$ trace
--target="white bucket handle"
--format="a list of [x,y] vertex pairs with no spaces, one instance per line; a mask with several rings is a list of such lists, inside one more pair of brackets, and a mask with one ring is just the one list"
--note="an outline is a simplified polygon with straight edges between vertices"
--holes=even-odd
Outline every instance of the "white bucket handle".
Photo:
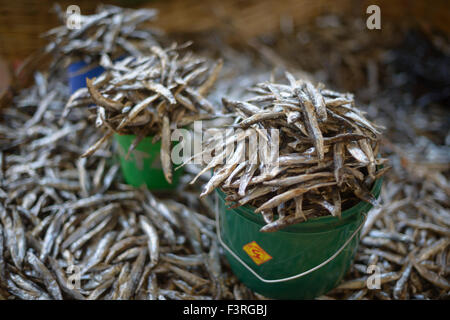
[[219,209],[219,202],[218,197],[216,192],[216,230],[219,241],[224,248],[239,262],[247,269],[256,277],[261,281],[267,283],[275,283],[284,282],[302,277],[310,273],[311,273],[327,264],[336,258],[345,248],[348,244],[356,235],[361,229],[366,221],[367,215],[366,213],[363,213],[364,219],[360,225],[346,241],[334,254],[324,261],[318,265],[308,270],[293,276],[288,277],[279,279],[266,279],[262,277],[258,274],[249,266],[232,250],[225,244],[221,237],[219,218],[220,220]]

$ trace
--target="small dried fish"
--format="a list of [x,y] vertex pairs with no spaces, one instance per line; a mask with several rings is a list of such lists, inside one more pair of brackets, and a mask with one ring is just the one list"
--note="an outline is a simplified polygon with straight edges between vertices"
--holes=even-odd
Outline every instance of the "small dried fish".
[[163,166],[163,169],[166,180],[170,183],[172,182],[172,172],[170,156],[170,143],[171,145],[170,136],[169,118],[166,116],[163,117],[162,125],[162,129],[161,136],[162,136],[161,143],[161,162]]
[[[274,231],[291,224],[306,221],[306,213],[316,209],[315,215],[329,214],[340,217],[341,211],[362,200],[378,206],[376,199],[369,192],[375,180],[383,174],[381,167],[377,168],[372,147],[378,141],[377,137],[367,134],[367,127],[375,128],[353,105],[353,99],[348,94],[334,93],[333,98],[348,102],[352,107],[343,107],[335,102],[327,104],[321,90],[310,82],[302,79],[296,80],[291,74],[286,73],[290,86],[281,83],[267,82],[257,84],[253,90],[257,95],[246,101],[239,101],[223,98],[222,102],[225,107],[236,114],[235,124],[245,130],[238,133],[230,132],[225,134],[225,139],[211,139],[204,142],[203,155],[213,150],[219,150],[191,182],[195,182],[198,177],[205,172],[214,169],[213,174],[204,188],[200,196],[206,196],[216,188],[220,188],[225,192],[227,202],[233,207],[248,204],[256,207],[255,213],[263,212],[266,221],[271,221],[260,231]],[[277,221],[272,221],[270,210],[283,205],[282,215]],[[268,142],[270,146],[259,145],[259,152],[251,151],[252,146]],[[233,141],[237,142],[236,146],[227,156],[227,152]],[[346,149],[359,162],[355,163],[346,153]],[[345,116],[349,112],[356,114],[358,119],[354,121],[353,116]],[[256,132],[259,141],[251,141]],[[242,149],[249,150],[247,158]],[[261,134],[262,130],[272,134]]]
[[[107,130],[105,134],[84,152],[82,157],[88,157],[95,152],[115,134],[135,134],[136,138],[127,151],[127,155],[131,153],[145,136],[153,136],[154,142],[161,137],[161,161],[166,180],[172,183],[172,163],[170,158],[172,146],[171,138],[172,130],[185,125],[188,119],[200,119],[214,117],[215,109],[205,96],[216,80],[221,67],[220,61],[213,69],[209,71],[210,61],[205,59],[198,59],[188,53],[180,59],[182,47],[164,48],[153,45],[148,55],[128,58],[111,63],[107,54],[102,56],[106,70],[100,77],[87,80],[88,90],[81,88],[70,97],[66,105],[63,115],[66,120],[69,116],[69,111],[74,110],[74,106],[87,107],[96,114],[96,126]],[[93,102],[96,106],[91,108]]]
[[[169,116],[171,130],[204,118],[196,113],[210,80],[215,74],[205,72],[204,62],[172,52],[181,48],[170,47],[157,54],[154,61],[147,60],[135,65],[131,57],[116,65],[114,53],[101,61],[109,73],[94,80],[93,85],[106,98],[124,104],[123,109],[112,117],[105,107],[77,108],[93,103],[87,88],[65,106],[69,92],[63,76],[66,67],[56,66],[35,75],[35,84],[29,88],[16,91],[17,95],[2,108],[0,162],[0,299],[52,299],[45,283],[25,259],[21,264],[15,228],[23,229],[27,248],[51,271],[65,299],[107,299],[125,297],[132,299],[265,299],[241,285],[222,261],[223,290],[212,259],[218,243],[214,236],[214,224],[208,222],[207,198],[199,201],[192,191],[192,185],[163,201],[140,190],[133,191],[116,177],[117,167],[110,167],[111,145],[96,151],[96,156],[88,158],[81,168],[93,183],[90,191],[87,181],[80,183],[77,161],[82,150],[102,137],[96,128],[87,124],[86,119],[100,119],[111,135],[124,118],[129,119],[129,111],[147,97],[153,95],[141,83],[155,80],[170,91],[180,105],[175,107],[168,102],[159,108],[158,118],[153,119],[145,109],[153,110],[153,104],[144,107],[123,129],[125,134],[138,132],[139,126],[153,126],[148,132],[159,132],[163,115]],[[384,47],[392,31],[386,20],[383,35],[361,33],[357,23],[347,17],[326,16],[317,18],[317,24],[305,25],[290,39],[276,35],[271,40],[281,62],[294,63],[325,78],[328,84],[342,91],[353,91],[358,101],[371,104],[365,111],[386,126],[381,143],[377,143],[379,127],[365,121],[364,113],[356,110],[353,95],[330,90],[318,84],[315,88],[325,101],[327,121],[321,121],[320,110],[310,91],[292,75],[287,84],[267,84],[251,89],[257,96],[240,104],[235,100],[225,106],[231,112],[227,118],[241,116],[243,120],[255,114],[285,112],[285,117],[264,120],[251,125],[247,129],[261,130],[274,126],[280,128],[280,157],[293,161],[285,167],[258,166],[242,197],[238,193],[242,177],[251,161],[241,165],[222,183],[228,201],[237,201],[231,205],[250,203],[256,208],[271,198],[286,191],[282,186],[268,186],[263,183],[317,173],[332,173],[338,187],[324,187],[290,200],[287,206],[261,212],[265,221],[275,229],[291,219],[296,223],[324,214],[331,214],[319,204],[335,205],[333,194],[340,189],[342,210],[352,205],[352,191],[346,182],[353,177],[368,190],[384,169],[379,169],[370,177],[371,155],[360,142],[367,141],[374,155],[388,154],[392,168],[385,176],[379,207],[369,212],[355,261],[343,281],[346,287],[331,291],[320,299],[444,299],[448,297],[448,194],[448,129],[444,89],[439,86],[439,72],[435,72],[436,59],[414,34],[407,35],[412,48],[398,53]],[[76,30],[73,41],[48,46],[64,48],[70,58],[76,50],[89,57],[76,46],[86,46],[96,52],[119,49],[141,59],[146,49],[134,40],[151,38],[133,25],[146,19],[140,14],[123,14],[118,8],[103,6],[104,13],[88,18],[81,32]],[[107,227],[72,251],[70,245],[113,213],[97,213],[110,202],[114,202],[117,219],[112,231],[117,233],[115,244],[107,248],[107,255],[83,273],[80,282],[76,281],[78,273],[94,256],[103,257],[100,242],[112,232]],[[160,243],[160,260],[154,267],[146,253],[144,267],[135,290],[132,269],[140,272],[141,261],[135,260],[146,246],[148,237],[139,226],[140,215],[145,215],[157,230]],[[311,102],[324,142],[324,162],[320,163],[300,104],[291,93],[292,87],[300,87]],[[239,69],[230,79],[231,90],[256,81],[255,57],[246,60],[243,51],[232,55],[232,67]],[[418,76],[401,69],[402,81],[384,81],[398,76],[397,63],[389,58],[388,69],[382,59],[385,54],[411,64],[410,71],[426,58],[428,67],[420,77],[421,90],[407,88],[409,82]],[[375,264],[383,278],[380,290],[367,290],[366,267]],[[368,164],[358,162],[346,148],[350,141],[367,156]],[[228,92],[226,78],[219,81],[217,102],[222,96],[239,97]],[[170,269],[170,264],[209,282],[187,281],[188,274],[180,275]],[[129,265],[112,262],[129,249],[138,254],[127,261]],[[431,33],[433,53],[437,42],[444,48],[447,40]],[[198,96],[176,91],[185,85],[197,88]],[[160,59],[165,61],[164,82],[158,82]],[[156,220],[142,208],[150,205],[161,220]],[[165,219],[171,225],[173,233],[163,231]],[[52,34],[73,32],[62,26]],[[294,52],[292,59],[284,62],[281,56]],[[281,213],[286,218],[274,221],[274,213]],[[57,121],[63,113],[67,117],[63,126]],[[55,217],[66,211],[60,226]],[[418,50],[425,54],[418,58],[410,58]],[[228,47],[219,49],[228,60]],[[160,92],[155,105],[166,99]],[[262,133],[260,138],[269,142],[270,135]],[[146,91],[145,97],[130,91]],[[375,159],[375,165],[385,164],[384,160]],[[289,152],[305,156],[286,157]],[[70,238],[70,244],[63,249],[62,244]],[[245,79],[234,75],[247,72]],[[177,66],[184,66],[182,72],[177,74]],[[192,210],[206,215],[201,219]],[[405,34],[394,31],[396,38]],[[239,120],[232,126],[239,127]]]
[[[54,55],[53,65],[63,62],[67,56],[78,57],[95,57],[99,60],[102,55],[109,54],[118,57],[128,54],[139,56],[145,48],[156,43],[160,32],[154,29],[146,28],[139,26],[143,21],[154,21],[157,15],[157,11],[153,9],[127,9],[109,5],[98,5],[96,14],[90,15],[79,15],[81,28],[75,29],[70,29],[66,27],[66,21],[60,21],[64,24],[48,31],[43,36],[50,41],[45,48],[43,52]],[[135,37],[136,34],[140,34],[140,37]],[[61,10],[59,6],[56,7]]]
[[144,216],[140,216],[140,225],[143,230],[147,235],[148,237],[148,247],[150,256],[151,264],[156,265],[159,259],[159,237],[156,230],[148,219]]
[[54,299],[61,300],[63,299],[59,286],[53,275],[51,273],[39,259],[29,250],[27,254],[27,259],[28,263],[32,266],[33,270],[37,273],[44,283],[48,291]]

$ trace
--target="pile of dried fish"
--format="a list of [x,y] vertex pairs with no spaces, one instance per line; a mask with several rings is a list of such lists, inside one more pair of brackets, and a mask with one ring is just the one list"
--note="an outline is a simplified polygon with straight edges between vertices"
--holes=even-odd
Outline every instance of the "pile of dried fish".
[[[370,211],[361,235],[361,243],[350,271],[338,287],[321,299],[448,299],[450,286],[450,221],[449,200],[450,150],[448,106],[448,68],[450,60],[448,36],[427,28],[400,26],[387,20],[383,24],[383,33],[367,32],[364,21],[360,17],[352,18],[335,15],[318,17],[316,22],[282,34],[276,33],[264,37],[264,42],[272,47],[271,53],[293,68],[300,68],[314,74],[317,78],[338,90],[351,90],[359,101],[371,102],[369,106],[361,105],[367,113],[385,127],[380,148],[382,154],[387,156],[392,167],[386,174],[379,202],[381,206]],[[423,61],[427,61],[427,67],[423,66]]]
[[361,244],[350,272],[339,286],[326,296],[341,299],[441,299],[449,297],[450,284],[449,275],[450,215],[447,208],[448,200],[442,201],[441,195],[433,193],[437,187],[432,177],[436,172],[426,172],[424,183],[411,181],[418,177],[405,181],[398,180],[392,173],[381,194],[381,207],[370,211],[361,236]]
[[182,56],[182,50],[188,44],[179,46],[175,44],[165,50],[157,46],[152,46],[150,55],[142,57],[128,57],[120,61],[112,63],[107,56],[103,56],[101,63],[106,70],[100,77],[86,80],[88,88],[81,88],[71,96],[65,107],[64,117],[73,107],[97,105],[89,109],[95,113],[97,127],[105,128],[106,134],[84,153],[83,157],[91,155],[107,140],[115,133],[122,134],[135,134],[136,138],[129,148],[128,154],[134,149],[144,137],[153,136],[153,142],[161,141],[161,160],[165,176],[169,183],[172,179],[172,167],[170,159],[171,141],[171,130],[189,125],[196,120],[209,118],[214,115],[214,107],[205,97],[213,85],[220,71],[222,64],[220,60],[213,67],[209,60],[194,56],[190,51]]
[[[450,221],[449,202],[450,188],[448,182],[448,176],[450,165],[448,146],[435,144],[426,138],[415,135],[411,144],[393,144],[385,137],[384,148],[393,167],[388,174],[381,195],[381,206],[370,211],[361,235],[361,244],[350,272],[341,284],[326,296],[341,299],[448,299],[450,287],[450,251]],[[445,121],[444,117],[439,121],[429,122],[431,118],[416,111],[411,114],[411,118],[419,117],[429,125],[430,130],[434,130],[431,125],[441,125],[440,121]],[[389,126],[398,123],[399,119],[407,120],[411,124],[408,119],[391,112]],[[369,288],[368,283],[375,287]]]
[[317,17],[312,23],[304,25],[300,28],[283,29],[282,34],[276,32],[260,37],[260,51],[267,52],[263,58],[277,64],[285,64],[292,68],[298,68],[312,74],[316,80],[325,83],[335,89],[355,93],[359,101],[366,103],[371,101],[371,97],[375,94],[384,76],[384,70],[378,67],[378,62],[383,56],[387,57],[386,51],[396,44],[402,37],[404,32],[401,28],[401,23],[393,24],[387,21],[383,25],[383,32],[370,32],[367,28],[365,18],[361,16],[352,17],[332,15],[325,15]]
[[[125,298],[140,299],[248,299],[263,298],[248,289],[233,276],[220,253],[206,199],[197,199],[195,190],[190,189],[171,195],[172,199],[158,199],[145,190],[132,189],[121,183],[117,166],[106,161],[113,151],[110,147],[98,151],[90,158],[78,159],[83,149],[100,138],[98,130],[87,124],[85,109],[74,108],[64,124],[59,127],[58,122],[69,94],[62,75],[50,71],[50,75],[37,73],[34,86],[22,92],[9,107],[2,109],[0,127],[0,299],[109,299]],[[347,17],[332,25],[333,18],[327,17],[328,27],[310,25],[292,39],[275,34],[273,38],[288,42],[289,54],[284,55],[283,46],[272,46],[281,56],[290,57],[288,63],[303,62],[316,75],[327,75],[328,83],[338,90],[350,90],[371,103],[367,110],[370,116],[386,127],[381,144],[381,153],[388,155],[392,169],[387,172],[379,201],[381,206],[372,210],[362,231],[362,240],[350,271],[340,285],[320,299],[449,299],[450,221],[449,207],[450,141],[446,84],[437,87],[434,68],[423,68],[422,72],[431,72],[427,77],[420,76],[415,83],[421,90],[409,87],[410,72],[425,61],[430,65],[448,66],[427,55],[422,41],[413,35],[412,45],[396,58],[410,65],[392,73],[392,60],[383,61],[382,57],[392,57],[392,50],[386,51],[377,45],[374,51],[373,37],[386,37],[387,21],[383,22],[383,33],[360,32],[347,26],[359,25]],[[252,58],[234,55],[232,65],[246,66]],[[218,95],[228,95],[223,80]],[[436,43],[449,46],[445,39],[437,39]],[[427,84],[436,90],[430,96]],[[213,44],[223,52],[230,49]],[[317,64],[310,63],[311,59],[317,59]],[[237,68],[240,73],[248,70]]]
[[[244,130],[234,132],[229,130],[225,139],[210,138],[205,144],[204,153],[219,150],[200,173],[214,169],[214,175],[205,186],[201,196],[207,195],[219,186],[227,195],[226,200],[237,206],[248,204],[257,207],[255,213],[262,213],[267,224],[260,231],[275,231],[289,225],[303,221],[310,217],[329,214],[340,217],[341,211],[355,204],[355,198],[377,205],[376,199],[369,191],[375,180],[381,176],[386,169],[377,169],[386,159],[376,158],[379,146],[379,128],[367,120],[360,110],[356,108],[351,94],[343,94],[326,89],[323,85],[315,86],[307,81],[295,79],[290,73],[286,73],[289,84],[266,82],[258,84],[251,90],[257,95],[245,101],[231,101],[223,98],[224,106],[237,114],[236,126]],[[249,137],[253,134],[258,136],[260,142],[278,138],[279,144],[273,145],[279,149],[268,155],[260,145],[256,148]],[[229,150],[228,145],[238,144],[232,154],[226,155]],[[277,130],[277,137],[267,135],[273,129]],[[273,221],[275,207],[279,218]]]
[[66,15],[59,6],[55,6],[57,13],[62,25],[48,31],[43,36],[49,40],[49,44],[45,47],[44,52],[54,55],[54,64],[59,63],[60,59],[70,56],[72,61],[75,59],[83,60],[88,63],[93,62],[97,63],[101,56],[105,54],[117,58],[123,55],[127,55],[140,56],[147,52],[149,47],[153,45],[157,45],[160,41],[160,36],[161,32],[155,29],[146,27],[141,27],[140,24],[150,22],[156,19],[157,15],[157,10],[153,9],[140,9],[136,10],[109,5],[99,5],[97,8],[97,13],[92,15],[86,15],[78,14]]
[[21,92],[11,107],[3,110],[0,128],[1,151],[0,190],[0,299],[139,299],[213,299],[233,298],[233,285],[241,292],[240,286],[230,272],[222,269],[223,262],[214,230],[215,224],[206,202],[200,203],[192,191],[187,190],[169,199],[159,199],[145,189],[136,189],[122,183],[118,173],[118,165],[112,165],[106,160],[113,152],[109,149],[100,151],[90,158],[78,158],[84,144],[99,138],[99,131],[86,123],[86,109],[76,109],[62,127],[57,123],[70,92],[63,83],[64,75],[60,73],[50,77],[37,72],[35,86]]

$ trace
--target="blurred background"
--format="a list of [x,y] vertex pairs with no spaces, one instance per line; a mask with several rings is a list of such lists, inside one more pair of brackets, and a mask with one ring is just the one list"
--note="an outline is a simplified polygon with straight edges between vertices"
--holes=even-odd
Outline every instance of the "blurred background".
[[[349,19],[356,17],[364,20],[367,16],[366,9],[369,5],[376,4],[382,9],[382,24],[389,23],[396,25],[411,25],[418,26],[426,32],[439,31],[447,35],[450,31],[448,1],[436,0],[432,2],[419,0],[412,1],[404,0],[372,0],[368,1],[352,0],[232,0],[225,1],[217,0],[199,1],[195,0],[110,0],[108,4],[134,8],[143,7],[151,7],[159,10],[158,27],[171,34],[207,33],[213,30],[226,32],[232,30],[226,34],[226,41],[244,43],[255,37],[286,31],[290,28],[296,30],[311,23],[324,14],[335,14]],[[40,35],[44,32],[58,25],[57,15],[51,9],[57,2],[64,11],[69,5],[79,5],[82,14],[93,14],[100,1],[79,0],[63,1],[38,1],[30,0],[14,1],[0,0],[0,90],[4,90],[10,81],[11,69],[17,68],[24,59],[45,44],[45,40]],[[385,30],[375,30],[371,32],[382,34]]]
[[[233,24],[240,36],[245,39],[280,29],[280,22],[283,17],[290,19],[295,26],[299,26],[310,23],[318,16],[325,13],[338,13],[344,16],[350,16],[354,15],[365,16],[366,8],[374,3],[382,8],[382,21],[393,21],[397,23],[411,23],[420,24],[427,28],[433,27],[446,32],[450,32],[448,1],[442,0],[429,1],[419,0],[412,1],[408,0],[281,0],[274,1],[268,0],[208,0],[204,1],[190,0],[111,0],[104,3],[133,8],[142,7],[153,7],[159,10],[158,26],[169,32],[196,32],[220,28],[227,24]],[[50,11],[54,3],[59,3],[63,9],[70,5],[78,5],[81,9],[82,14],[93,14],[96,7],[102,1],[77,0],[66,1],[32,0],[12,1],[0,0],[0,57],[18,62],[45,43],[40,34],[58,25],[57,16]]]

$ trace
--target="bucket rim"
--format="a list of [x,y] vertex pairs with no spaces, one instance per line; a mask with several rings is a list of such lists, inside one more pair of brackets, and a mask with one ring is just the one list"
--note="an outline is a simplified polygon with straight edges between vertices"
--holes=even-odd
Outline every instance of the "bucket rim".
[[[94,65],[100,66],[100,60],[101,56],[100,55],[96,56],[82,55],[74,55],[76,56],[71,56],[71,58],[67,65],[67,67],[73,66],[74,67],[78,65],[81,66],[92,65],[96,64]],[[109,57],[111,58],[113,62],[117,62],[129,56],[130,55],[123,53],[119,53],[121,54],[115,54]]]
[[[347,220],[353,218],[356,214],[360,215],[364,212],[368,212],[373,206],[369,203],[361,201],[352,207],[345,210],[341,213],[341,217],[335,217],[330,215],[312,218],[306,221],[291,225],[275,232],[288,233],[294,233],[310,231],[314,229],[314,232],[317,232],[317,228],[324,227],[336,228]],[[232,210],[234,214],[237,214],[243,218],[263,227],[265,223],[261,215],[253,213],[255,208],[249,205],[244,205],[236,208],[227,208],[227,210]],[[374,181],[371,191],[371,194],[378,198],[380,194],[383,180],[383,176]],[[217,187],[216,192],[219,198],[223,201],[225,201],[225,193]],[[325,232],[328,230],[324,229],[320,232]]]
[[[115,137],[128,138],[135,138],[138,137],[134,134],[128,134],[126,133],[122,134],[118,132],[114,132],[113,136]],[[146,135],[142,140],[150,138],[153,139],[154,135]],[[161,141],[160,140],[154,143],[152,144],[156,144]]]
[[[122,139],[128,139],[130,143],[137,137],[135,134],[129,134],[125,133],[123,134],[116,132],[114,132],[113,137],[116,140],[120,139],[123,141]],[[151,144],[156,146],[161,144],[161,140],[155,141],[157,142],[152,142],[153,139],[155,135],[146,135],[145,137],[141,139],[140,143],[144,141],[148,141]],[[172,145],[175,145],[179,142],[177,141],[172,141]]]
[[85,61],[79,60],[81,61],[76,61],[69,64],[67,68],[69,78],[76,78],[84,75],[95,70],[96,71],[102,71],[103,67],[98,64],[97,62],[93,62],[87,63]]

